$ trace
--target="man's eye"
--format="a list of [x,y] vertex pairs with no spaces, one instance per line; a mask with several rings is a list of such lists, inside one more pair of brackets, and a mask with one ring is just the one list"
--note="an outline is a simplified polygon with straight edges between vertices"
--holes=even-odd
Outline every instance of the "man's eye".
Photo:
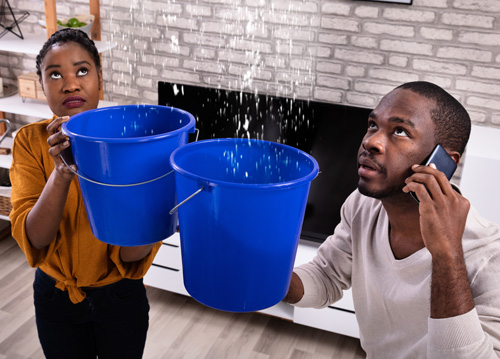
[[373,122],[369,122],[368,125],[368,129],[376,129],[377,127],[377,125]]
[[54,72],[50,74],[50,78],[53,79],[57,79],[61,78],[61,74],[57,72]]
[[85,69],[82,69],[78,70],[77,76],[86,76],[84,75],[88,74],[88,70],[84,68]]
[[396,128],[394,132],[395,134],[395,135],[399,136],[403,136],[408,137],[408,133],[402,128]]

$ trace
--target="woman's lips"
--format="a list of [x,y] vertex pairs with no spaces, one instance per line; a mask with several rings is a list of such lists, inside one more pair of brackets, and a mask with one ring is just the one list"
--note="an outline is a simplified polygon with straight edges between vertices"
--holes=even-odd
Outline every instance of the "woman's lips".
[[80,107],[84,105],[86,101],[83,97],[77,96],[72,96],[67,98],[63,101],[63,105],[68,108],[73,108]]

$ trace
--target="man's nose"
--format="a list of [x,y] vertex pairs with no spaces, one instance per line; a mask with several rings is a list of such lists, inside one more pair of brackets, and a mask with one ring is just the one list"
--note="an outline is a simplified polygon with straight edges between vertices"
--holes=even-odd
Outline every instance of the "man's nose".
[[364,149],[370,152],[379,153],[383,153],[385,150],[385,139],[382,133],[378,132],[377,132],[365,137],[362,144]]

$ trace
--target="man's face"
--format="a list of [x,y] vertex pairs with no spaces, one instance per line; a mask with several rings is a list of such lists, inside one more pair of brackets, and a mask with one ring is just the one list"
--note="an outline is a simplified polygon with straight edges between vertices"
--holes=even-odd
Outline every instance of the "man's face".
[[405,179],[413,173],[410,166],[422,163],[432,151],[435,145],[435,126],[430,114],[435,105],[434,101],[406,89],[396,89],[385,96],[369,116],[367,132],[362,141],[358,154],[358,171],[359,177],[358,188],[361,193],[368,196],[381,199],[396,196],[409,196],[402,192]]

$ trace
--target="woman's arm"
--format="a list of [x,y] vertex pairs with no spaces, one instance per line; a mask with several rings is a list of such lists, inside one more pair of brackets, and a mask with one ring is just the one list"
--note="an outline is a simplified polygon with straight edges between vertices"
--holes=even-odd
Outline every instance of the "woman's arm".
[[64,207],[66,202],[70,184],[74,177],[73,171],[69,170],[59,157],[61,151],[69,147],[69,142],[64,134],[59,131],[60,125],[64,122],[68,121],[69,117],[60,117],[51,122],[47,127],[50,136],[47,141],[50,146],[49,153],[54,160],[55,168],[51,174],[39,198],[34,206],[29,213],[26,220],[26,233],[33,247],[40,249],[49,245],[55,238],[62,218]]
[[121,247],[120,250],[120,259],[124,262],[133,262],[138,261],[146,257],[151,251],[154,246],[154,244],[149,244],[151,245],[136,246],[132,247]]

